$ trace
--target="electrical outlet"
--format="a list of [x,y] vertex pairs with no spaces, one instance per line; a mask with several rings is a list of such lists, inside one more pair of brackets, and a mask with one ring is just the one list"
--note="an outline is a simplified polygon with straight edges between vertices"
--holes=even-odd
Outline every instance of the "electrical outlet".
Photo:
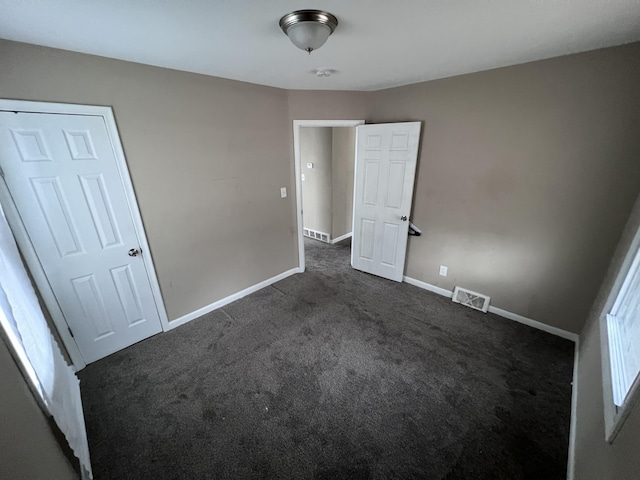
[[439,269],[439,275],[442,276],[447,277],[448,267],[441,265]]
[[287,191],[286,187],[281,187],[280,191],[281,197],[282,198],[286,198],[287,196]]

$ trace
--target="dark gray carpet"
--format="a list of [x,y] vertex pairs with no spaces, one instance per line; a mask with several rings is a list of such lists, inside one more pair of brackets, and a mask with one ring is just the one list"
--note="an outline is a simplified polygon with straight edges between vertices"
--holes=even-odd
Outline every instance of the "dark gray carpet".
[[168,333],[161,334],[88,366],[80,375],[93,469],[97,480],[128,479],[523,479],[548,480],[565,478],[569,430],[573,343],[491,314],[482,314],[405,283],[398,284],[350,269],[349,249],[309,240],[306,244],[308,272],[291,277]]

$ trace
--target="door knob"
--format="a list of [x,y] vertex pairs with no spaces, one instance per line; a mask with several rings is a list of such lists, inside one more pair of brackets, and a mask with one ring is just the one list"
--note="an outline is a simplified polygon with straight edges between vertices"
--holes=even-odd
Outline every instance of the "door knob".
[[132,257],[134,257],[138,255],[140,253],[138,249],[133,248],[128,251],[128,255]]
[[401,220],[403,221],[407,221],[407,216],[401,216]]

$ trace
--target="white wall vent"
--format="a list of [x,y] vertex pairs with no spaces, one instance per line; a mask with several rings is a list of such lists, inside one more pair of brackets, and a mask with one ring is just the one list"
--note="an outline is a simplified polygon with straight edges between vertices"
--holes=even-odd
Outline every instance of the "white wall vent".
[[319,240],[328,243],[330,243],[331,239],[330,235],[326,233],[306,228],[303,228],[303,232],[304,236],[305,236]]
[[462,304],[469,307],[486,313],[488,310],[491,297],[456,286],[454,290],[452,298],[453,302]]

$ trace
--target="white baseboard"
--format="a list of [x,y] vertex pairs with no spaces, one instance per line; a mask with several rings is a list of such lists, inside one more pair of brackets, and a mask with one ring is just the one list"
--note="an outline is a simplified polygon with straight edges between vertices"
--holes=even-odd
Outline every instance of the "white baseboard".
[[546,324],[499,308],[490,306],[488,311],[498,315],[532,327],[575,342],[577,342],[579,338],[578,334],[555,327]]
[[575,345],[573,376],[572,389],[571,408],[570,431],[567,465],[567,480],[574,480],[575,476],[575,453],[576,443],[577,405],[579,361],[579,350],[580,342],[578,338]]
[[296,267],[287,271],[244,289],[199,309],[169,322],[168,325],[170,330],[202,316],[212,311],[222,307],[270,285],[286,278],[300,272],[300,268]]
[[452,299],[453,292],[440,287],[435,286],[419,280],[406,276],[404,276],[403,279],[405,282],[418,287],[438,294]]
[[[577,342],[579,338],[578,334],[545,324],[541,322],[537,321],[509,311],[492,306],[490,306],[488,311],[495,314],[552,334],[572,341]],[[439,287],[424,282],[410,277],[404,276],[404,281],[420,288],[451,298],[453,293],[452,291]]]
[[333,244],[337,243],[352,237],[352,232],[350,232],[348,233],[338,237],[331,240],[330,243]]

